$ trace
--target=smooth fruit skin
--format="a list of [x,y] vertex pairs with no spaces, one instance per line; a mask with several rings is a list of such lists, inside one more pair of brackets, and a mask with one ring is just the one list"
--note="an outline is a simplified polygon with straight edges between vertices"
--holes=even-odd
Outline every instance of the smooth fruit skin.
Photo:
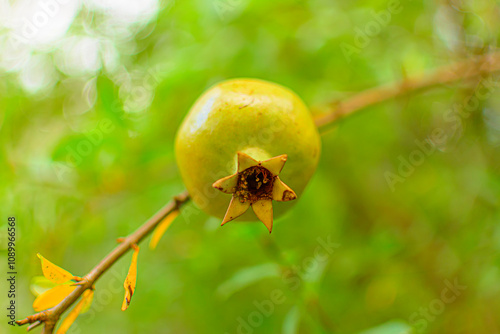
[[[213,188],[212,184],[219,179],[236,172],[237,166],[237,152],[243,152],[258,160],[264,160],[284,154],[288,155],[288,159],[280,175],[280,179],[293,189],[299,198],[315,170],[319,159],[321,147],[320,138],[309,111],[300,98],[290,90],[277,84],[257,79],[234,79],[219,83],[208,90],[196,101],[185,118],[177,134],[175,148],[177,163],[184,183],[193,200],[202,210],[216,217],[223,218],[232,197]],[[289,202],[273,202],[274,217],[277,218],[291,207],[295,201]],[[251,209],[236,220],[258,220]]]

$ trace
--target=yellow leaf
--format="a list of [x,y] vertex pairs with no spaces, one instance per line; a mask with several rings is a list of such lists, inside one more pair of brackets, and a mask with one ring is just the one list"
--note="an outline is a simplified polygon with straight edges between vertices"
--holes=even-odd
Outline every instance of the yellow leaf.
[[125,293],[124,300],[122,304],[121,310],[124,311],[127,309],[130,304],[130,302],[135,290],[137,277],[137,259],[139,251],[139,247],[134,244],[134,251],[128,273],[124,283]]
[[83,313],[85,308],[89,307],[92,301],[93,295],[93,290],[86,290],[82,295],[82,297],[78,304],[77,304],[63,321],[61,325],[55,334],[65,334],[70,327],[74,322],[80,313]]
[[173,221],[179,214],[179,210],[174,210],[163,219],[158,225],[155,229],[149,245],[150,249],[154,250],[156,247],[159,241],[167,229]]
[[92,303],[94,294],[94,290],[86,290],[86,292],[89,292],[85,302],[80,313],[82,313],[82,314],[88,311],[89,310]]
[[74,278],[75,278],[71,273],[52,263],[39,254],[37,254],[41,261],[42,270],[45,277],[51,281],[57,284],[62,284],[67,282]]
[[37,312],[45,310],[53,307],[58,304],[77,287],[69,284],[62,284],[64,285],[59,285],[39,295],[35,300],[33,304],[33,309]]

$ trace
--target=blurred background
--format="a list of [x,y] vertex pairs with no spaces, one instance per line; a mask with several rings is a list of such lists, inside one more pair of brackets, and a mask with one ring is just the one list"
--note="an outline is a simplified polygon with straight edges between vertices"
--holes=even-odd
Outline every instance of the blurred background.
[[[305,1],[223,0],[208,1],[58,0],[16,1],[0,0],[0,256],[7,261],[7,216],[17,217],[17,320],[31,314],[34,295],[29,291],[33,278],[42,274],[37,252],[76,275],[84,275],[115,245],[115,238],[129,234],[183,188],[172,149],[176,130],[192,103],[205,89],[222,80],[237,77],[258,77],[291,87],[319,114],[325,102],[343,99],[359,91],[428,71],[441,65],[495,50],[499,39],[500,10],[495,0],[373,0],[355,1],[309,0]],[[123,283],[132,255],[125,256],[98,282],[92,309],[80,316],[69,333],[325,333],[392,334],[415,333],[500,333],[500,98],[498,77],[493,76],[466,83],[458,82],[387,102],[322,130],[323,152],[316,175],[291,213],[277,221],[271,236],[261,223],[221,225],[190,204],[167,232],[154,252],[144,242],[139,255],[137,289],[129,309],[122,313]],[[21,333],[26,329],[9,327],[3,313],[0,332]],[[8,305],[6,278],[0,278],[2,305]],[[432,140],[437,130],[442,140]]]

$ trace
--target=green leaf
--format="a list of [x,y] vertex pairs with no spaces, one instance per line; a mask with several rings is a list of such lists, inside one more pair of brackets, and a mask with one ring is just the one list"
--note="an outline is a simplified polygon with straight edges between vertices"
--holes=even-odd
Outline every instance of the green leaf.
[[358,333],[359,334],[413,334],[414,332],[411,326],[410,327],[407,323],[400,320],[393,320],[378,326]]
[[274,278],[280,276],[280,269],[279,265],[272,263],[267,263],[258,265],[242,269],[238,271],[230,278],[226,281],[219,285],[216,291],[217,295],[224,299],[226,299],[238,291],[243,289],[254,283],[267,278]]
[[56,286],[56,283],[54,283],[45,277],[43,276],[36,276],[32,278],[30,285],[30,291],[34,294],[32,295],[38,296]]
[[283,324],[282,330],[282,334],[294,334],[298,333],[298,331],[300,320],[300,311],[297,305],[294,305],[289,311],[285,317]]

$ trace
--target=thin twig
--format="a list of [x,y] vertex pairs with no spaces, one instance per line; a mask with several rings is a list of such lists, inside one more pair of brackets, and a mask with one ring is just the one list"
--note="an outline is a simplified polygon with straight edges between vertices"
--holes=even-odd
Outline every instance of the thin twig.
[[37,327],[43,323],[41,321],[37,321],[33,323],[27,327],[27,331],[29,331]]
[[[55,327],[62,314],[74,303],[80,298],[84,291],[91,288],[100,277],[104,273],[136,244],[140,243],[148,234],[152,232],[159,223],[169,214],[173,211],[178,209],[189,200],[189,196],[187,192],[183,192],[167,204],[134,232],[122,239],[120,244],[114,249],[82,279],[74,290],[63,300],[57,305],[50,309],[32,315],[22,320],[16,321],[17,325],[44,323],[44,328],[42,333],[47,334],[53,333]],[[34,326],[29,326],[28,330],[32,329],[39,325]]]
[[361,92],[351,97],[339,102],[333,102],[326,106],[327,112],[316,117],[315,124],[319,127],[323,127],[363,109],[412,92],[464,79],[468,79],[495,72],[500,71],[500,52],[492,53],[473,57],[469,59],[440,67],[426,74],[405,79],[398,82],[380,86]]

